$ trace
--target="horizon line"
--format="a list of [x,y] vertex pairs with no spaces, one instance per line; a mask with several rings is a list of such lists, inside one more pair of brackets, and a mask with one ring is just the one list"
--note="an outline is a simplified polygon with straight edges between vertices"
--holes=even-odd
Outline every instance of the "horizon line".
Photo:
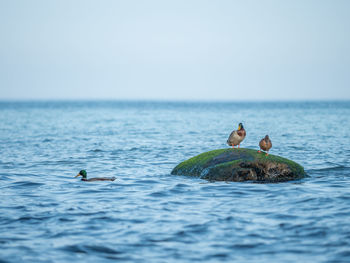
[[331,99],[286,99],[264,100],[256,100],[252,99],[242,100],[232,100],[222,99],[224,100],[216,99],[212,100],[208,99],[151,99],[135,99],[125,98],[115,99],[99,98],[95,99],[89,98],[61,98],[57,99],[53,98],[0,98],[0,103],[9,102],[155,102],[162,103],[160,102],[181,103],[187,102],[190,103],[268,103],[285,102],[289,103],[296,102],[350,102],[350,99],[339,99],[341,98]]

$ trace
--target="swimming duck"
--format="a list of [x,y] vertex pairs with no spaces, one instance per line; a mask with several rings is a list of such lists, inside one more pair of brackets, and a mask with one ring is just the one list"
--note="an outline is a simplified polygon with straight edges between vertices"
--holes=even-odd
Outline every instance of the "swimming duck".
[[[260,149],[261,149],[265,151],[266,151],[266,155],[268,155],[268,152],[272,146],[272,144],[271,140],[270,140],[268,135],[267,135],[262,139],[260,140],[259,145]],[[260,153],[261,151],[259,150],[258,152]]]
[[238,145],[238,149],[240,147],[240,143],[243,141],[246,136],[246,132],[244,128],[242,123],[239,123],[238,130],[236,130],[232,131],[227,141],[227,144],[233,148],[234,148],[234,146]]
[[85,181],[91,182],[94,181],[113,181],[117,178],[113,177],[107,177],[93,178],[87,179],[87,174],[86,170],[81,170],[75,177],[83,176],[81,177],[84,177],[80,180]]

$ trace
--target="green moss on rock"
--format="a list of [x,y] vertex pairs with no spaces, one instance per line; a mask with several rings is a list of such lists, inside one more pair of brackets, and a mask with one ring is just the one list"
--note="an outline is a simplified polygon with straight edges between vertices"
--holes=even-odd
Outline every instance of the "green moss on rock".
[[237,149],[227,148],[210,151],[200,154],[181,163],[173,169],[172,174],[177,175],[197,176],[207,180],[222,181],[245,181],[249,180],[267,182],[278,182],[298,179],[302,178],[306,175],[303,167],[292,161],[282,157],[274,155],[270,155],[266,156],[265,153],[259,153],[255,150],[243,148]]

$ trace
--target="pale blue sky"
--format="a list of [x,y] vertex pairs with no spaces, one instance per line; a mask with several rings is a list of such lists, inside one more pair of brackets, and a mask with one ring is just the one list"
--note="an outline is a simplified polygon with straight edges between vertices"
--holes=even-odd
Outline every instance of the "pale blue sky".
[[136,99],[193,100],[271,100],[350,99],[350,0],[314,1],[307,0],[276,1],[202,1],[181,0],[171,1],[108,1],[46,0],[36,1],[0,0],[0,99]]

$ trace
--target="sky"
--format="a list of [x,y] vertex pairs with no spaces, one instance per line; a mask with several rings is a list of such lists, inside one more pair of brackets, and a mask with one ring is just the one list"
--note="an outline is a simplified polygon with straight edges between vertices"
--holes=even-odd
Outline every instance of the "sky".
[[30,0],[0,0],[0,100],[174,100],[239,101],[304,100],[350,100],[350,0],[293,0],[287,1],[273,0],[240,1],[228,0],[171,0],[167,1],[105,0],[94,1],[82,0]]

